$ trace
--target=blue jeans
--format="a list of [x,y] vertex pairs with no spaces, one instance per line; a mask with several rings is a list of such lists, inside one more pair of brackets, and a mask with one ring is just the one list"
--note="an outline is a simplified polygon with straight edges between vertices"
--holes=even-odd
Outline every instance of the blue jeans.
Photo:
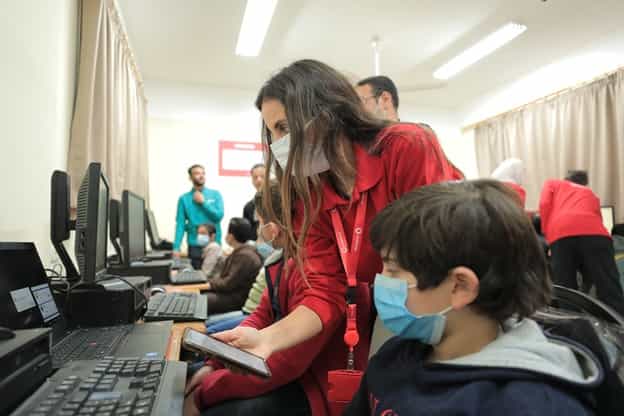
[[219,321],[210,324],[206,326],[206,333],[211,334],[227,330],[232,329],[238,326],[241,322],[245,320],[248,315],[244,314],[237,317],[225,318]]

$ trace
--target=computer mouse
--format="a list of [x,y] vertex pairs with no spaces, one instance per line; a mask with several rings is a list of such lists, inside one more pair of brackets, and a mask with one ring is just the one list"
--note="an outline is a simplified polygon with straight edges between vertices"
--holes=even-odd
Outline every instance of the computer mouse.
[[15,333],[11,329],[3,327],[0,327],[0,340],[5,340],[10,339],[15,337]]
[[150,295],[154,296],[153,295],[161,293],[166,293],[166,289],[164,287],[158,286],[154,286],[151,288]]
[[191,268],[184,268],[181,272],[186,273],[191,272],[195,269]]

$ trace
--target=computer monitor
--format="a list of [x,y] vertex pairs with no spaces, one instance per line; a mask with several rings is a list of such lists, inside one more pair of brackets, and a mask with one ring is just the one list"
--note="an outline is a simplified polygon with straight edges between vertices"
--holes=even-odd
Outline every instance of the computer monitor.
[[611,233],[615,222],[614,206],[601,206],[601,212],[603,223],[603,224],[609,233]]
[[112,244],[119,259],[119,263],[123,263],[123,256],[121,248],[119,242],[120,237],[121,213],[121,202],[115,199],[111,199],[109,209],[109,237]]
[[160,245],[162,241],[159,235],[155,218],[153,211],[149,209],[145,209],[145,221],[148,235],[150,239],[152,249],[156,249]]
[[81,278],[63,243],[70,238],[70,232],[75,229],[75,222],[70,219],[70,176],[65,172],[57,170],[53,172],[51,180],[51,216],[50,221],[51,227],[50,231],[51,241],[65,269],[66,278],[71,281],[76,281]]
[[23,329],[50,326],[59,318],[60,314],[52,295],[41,260],[33,243],[0,243],[0,326],[8,327],[14,329]]
[[124,263],[127,267],[132,261],[139,261],[145,258],[146,251],[145,236],[145,222],[144,218],[145,202],[143,198],[125,189],[122,194],[122,221],[123,225],[120,230],[121,243]]
[[78,194],[75,245],[75,253],[83,282],[94,282],[106,274],[106,257],[108,240],[107,236],[108,226],[109,188],[108,182],[102,172],[101,164],[93,162],[89,166],[81,184]]

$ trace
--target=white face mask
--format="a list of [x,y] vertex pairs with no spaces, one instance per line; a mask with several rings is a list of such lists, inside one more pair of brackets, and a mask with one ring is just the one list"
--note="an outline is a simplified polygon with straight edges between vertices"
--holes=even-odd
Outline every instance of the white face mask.
[[[303,168],[303,173],[306,177],[321,173],[329,170],[329,163],[322,150],[319,146],[314,154],[312,154],[312,144],[305,143],[303,151],[304,157],[306,161]],[[288,162],[290,143],[290,134],[286,134],[282,139],[272,143],[270,147],[273,154],[280,166],[285,169]],[[295,175],[295,171],[293,170],[292,174]]]

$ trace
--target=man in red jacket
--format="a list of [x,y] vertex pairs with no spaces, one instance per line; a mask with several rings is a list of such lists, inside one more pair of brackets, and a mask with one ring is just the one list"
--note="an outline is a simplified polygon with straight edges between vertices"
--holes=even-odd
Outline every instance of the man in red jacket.
[[549,180],[544,183],[540,199],[540,211],[542,230],[551,247],[553,278],[554,282],[568,288],[577,289],[577,271],[581,272],[585,281],[590,281],[595,284],[598,298],[624,317],[624,297],[618,281],[618,273],[614,258],[614,250],[610,234],[603,225],[600,210],[600,200],[588,186],[588,176],[586,171],[570,171],[565,180]]

